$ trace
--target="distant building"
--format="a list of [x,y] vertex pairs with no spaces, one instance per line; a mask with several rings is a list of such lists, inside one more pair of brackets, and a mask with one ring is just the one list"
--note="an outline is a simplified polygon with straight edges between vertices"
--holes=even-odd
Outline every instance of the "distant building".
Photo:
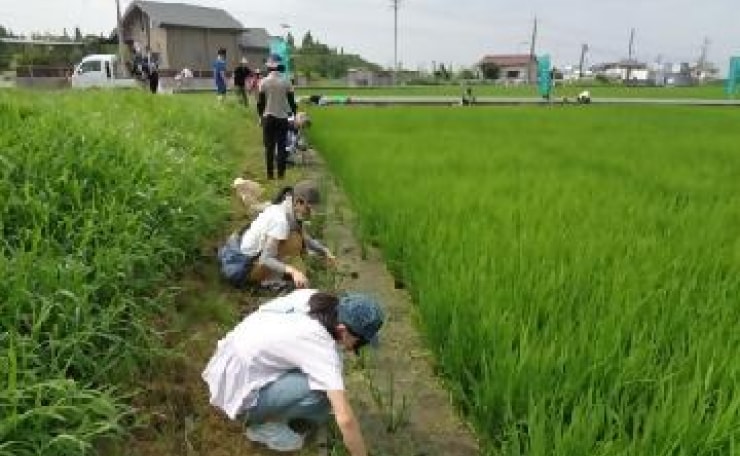
[[590,69],[585,68],[581,71],[580,67],[575,65],[564,65],[561,70],[562,74],[562,78],[564,82],[569,82],[581,80],[587,80],[593,79],[594,75]]
[[646,64],[635,60],[623,60],[616,62],[611,62],[595,65],[591,69],[595,75],[604,77],[608,79],[622,81],[627,84],[644,85],[648,84],[650,80],[650,72]]
[[209,70],[219,48],[226,48],[229,67],[233,67],[241,58],[239,45],[243,29],[242,24],[224,10],[185,4],[135,0],[128,7],[122,17],[122,23],[124,42],[138,46],[143,52],[148,46],[162,69],[176,69],[189,68],[195,70]]
[[349,87],[383,86],[389,86],[393,84],[393,75],[392,71],[386,70],[376,71],[365,69],[349,69],[347,73],[347,83]]
[[498,68],[498,76],[497,80],[509,83],[523,83],[531,81],[536,81],[537,67],[537,61],[536,56],[531,56],[528,54],[515,54],[511,55],[486,55],[478,62],[478,67],[483,78],[490,74],[495,73],[495,69]]
[[269,54],[271,37],[264,28],[246,28],[242,33],[239,40],[239,48],[242,56],[246,57],[249,61],[250,68],[258,68],[266,62]]

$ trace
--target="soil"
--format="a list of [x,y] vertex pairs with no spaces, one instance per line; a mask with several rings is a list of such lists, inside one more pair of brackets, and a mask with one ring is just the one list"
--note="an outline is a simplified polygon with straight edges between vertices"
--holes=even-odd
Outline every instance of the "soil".
[[[288,178],[307,175],[320,179],[329,190],[324,217],[320,217],[314,228],[323,228],[325,242],[336,254],[339,263],[334,274],[309,269],[314,286],[372,292],[383,305],[387,318],[381,333],[381,346],[376,350],[366,349],[363,356],[346,360],[347,387],[371,454],[400,456],[443,455],[479,455],[478,445],[470,430],[458,416],[447,393],[433,373],[431,356],[424,348],[415,323],[417,313],[406,291],[397,288],[379,252],[371,247],[362,248],[354,234],[354,217],[345,197],[330,177],[314,153],[310,153],[309,164],[290,170]],[[157,363],[141,382],[142,393],[137,396],[136,404],[141,416],[151,417],[136,431],[123,448],[107,453],[146,456],[218,456],[235,455],[264,456],[277,454],[246,440],[241,423],[231,421],[208,403],[208,392],[200,375],[218,340],[242,317],[270,297],[252,295],[232,289],[220,281],[214,253],[219,239],[204,244],[201,260],[183,277],[173,320],[165,340],[178,357]],[[342,455],[340,441],[331,426],[309,442],[298,455]],[[235,205],[234,224],[238,226],[245,217],[243,210]]]

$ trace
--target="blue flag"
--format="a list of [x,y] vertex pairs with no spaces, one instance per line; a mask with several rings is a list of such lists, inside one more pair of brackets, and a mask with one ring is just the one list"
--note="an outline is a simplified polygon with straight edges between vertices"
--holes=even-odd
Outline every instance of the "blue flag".
[[537,61],[538,89],[539,94],[544,97],[549,98],[552,87],[552,77],[550,55],[544,55],[538,57]]
[[285,77],[290,80],[292,77],[292,72],[290,54],[290,50],[288,44],[286,40],[280,37],[273,37],[270,41],[270,54],[276,54],[281,57],[282,62],[285,67]]
[[740,85],[740,57],[731,57],[730,62],[729,72],[726,84],[726,92],[728,96],[733,96],[738,89]]

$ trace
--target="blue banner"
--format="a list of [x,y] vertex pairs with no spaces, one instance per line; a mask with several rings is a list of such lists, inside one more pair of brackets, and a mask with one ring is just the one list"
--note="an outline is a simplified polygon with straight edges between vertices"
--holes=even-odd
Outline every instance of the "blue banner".
[[276,54],[281,57],[283,65],[285,66],[285,77],[290,80],[292,77],[292,71],[290,53],[290,49],[286,40],[280,37],[272,37],[270,41],[270,54]]
[[728,96],[733,96],[740,87],[740,57],[731,57],[730,61],[729,72],[726,84],[726,92]]
[[552,87],[552,80],[551,61],[549,55],[544,55],[537,58],[537,70],[538,92],[542,97],[549,98]]

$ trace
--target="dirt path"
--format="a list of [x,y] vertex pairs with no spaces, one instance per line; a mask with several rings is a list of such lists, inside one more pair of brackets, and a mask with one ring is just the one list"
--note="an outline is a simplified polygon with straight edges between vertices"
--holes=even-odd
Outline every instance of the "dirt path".
[[[374,353],[348,362],[348,388],[371,452],[374,456],[478,455],[478,447],[472,435],[456,416],[447,394],[432,374],[429,354],[423,348],[415,327],[413,306],[405,292],[397,290],[377,251],[369,249],[364,260],[359,244],[353,234],[353,217],[345,197],[325,172],[320,160],[314,159],[311,165],[289,171],[287,182],[291,182],[306,174],[321,179],[330,190],[323,226],[327,243],[336,252],[339,259],[338,274],[316,274],[314,282],[327,287],[338,284],[342,288],[372,292],[381,300],[388,317],[381,336],[381,348]],[[207,389],[199,376],[218,340],[245,314],[267,299],[234,290],[220,282],[214,254],[218,239],[203,245],[201,259],[182,279],[172,322],[168,322],[167,344],[179,356],[153,365],[151,375],[142,377],[143,394],[137,398],[137,407],[152,416],[124,447],[106,453],[136,456],[218,456],[235,455],[264,456],[277,454],[247,442],[240,423],[230,421],[208,404]],[[302,450],[299,455],[341,455],[322,437]],[[250,158],[241,175],[247,177],[260,177],[253,171],[261,168],[256,153],[250,153]],[[233,226],[239,226],[246,215],[236,203]]]
[[[359,412],[368,444],[374,455],[416,456],[421,455],[452,455],[465,456],[479,454],[478,446],[469,430],[457,416],[450,402],[448,394],[433,375],[431,355],[424,348],[414,322],[417,317],[408,293],[394,288],[394,279],[386,268],[379,251],[366,246],[366,259],[362,259],[362,249],[354,234],[354,217],[342,192],[331,182],[330,212],[325,231],[327,239],[337,244],[344,278],[340,288],[371,292],[380,299],[388,317],[381,333],[381,345],[375,353],[369,353],[364,363],[356,361],[349,371],[348,389]],[[364,368],[359,368],[357,364],[365,364]]]

